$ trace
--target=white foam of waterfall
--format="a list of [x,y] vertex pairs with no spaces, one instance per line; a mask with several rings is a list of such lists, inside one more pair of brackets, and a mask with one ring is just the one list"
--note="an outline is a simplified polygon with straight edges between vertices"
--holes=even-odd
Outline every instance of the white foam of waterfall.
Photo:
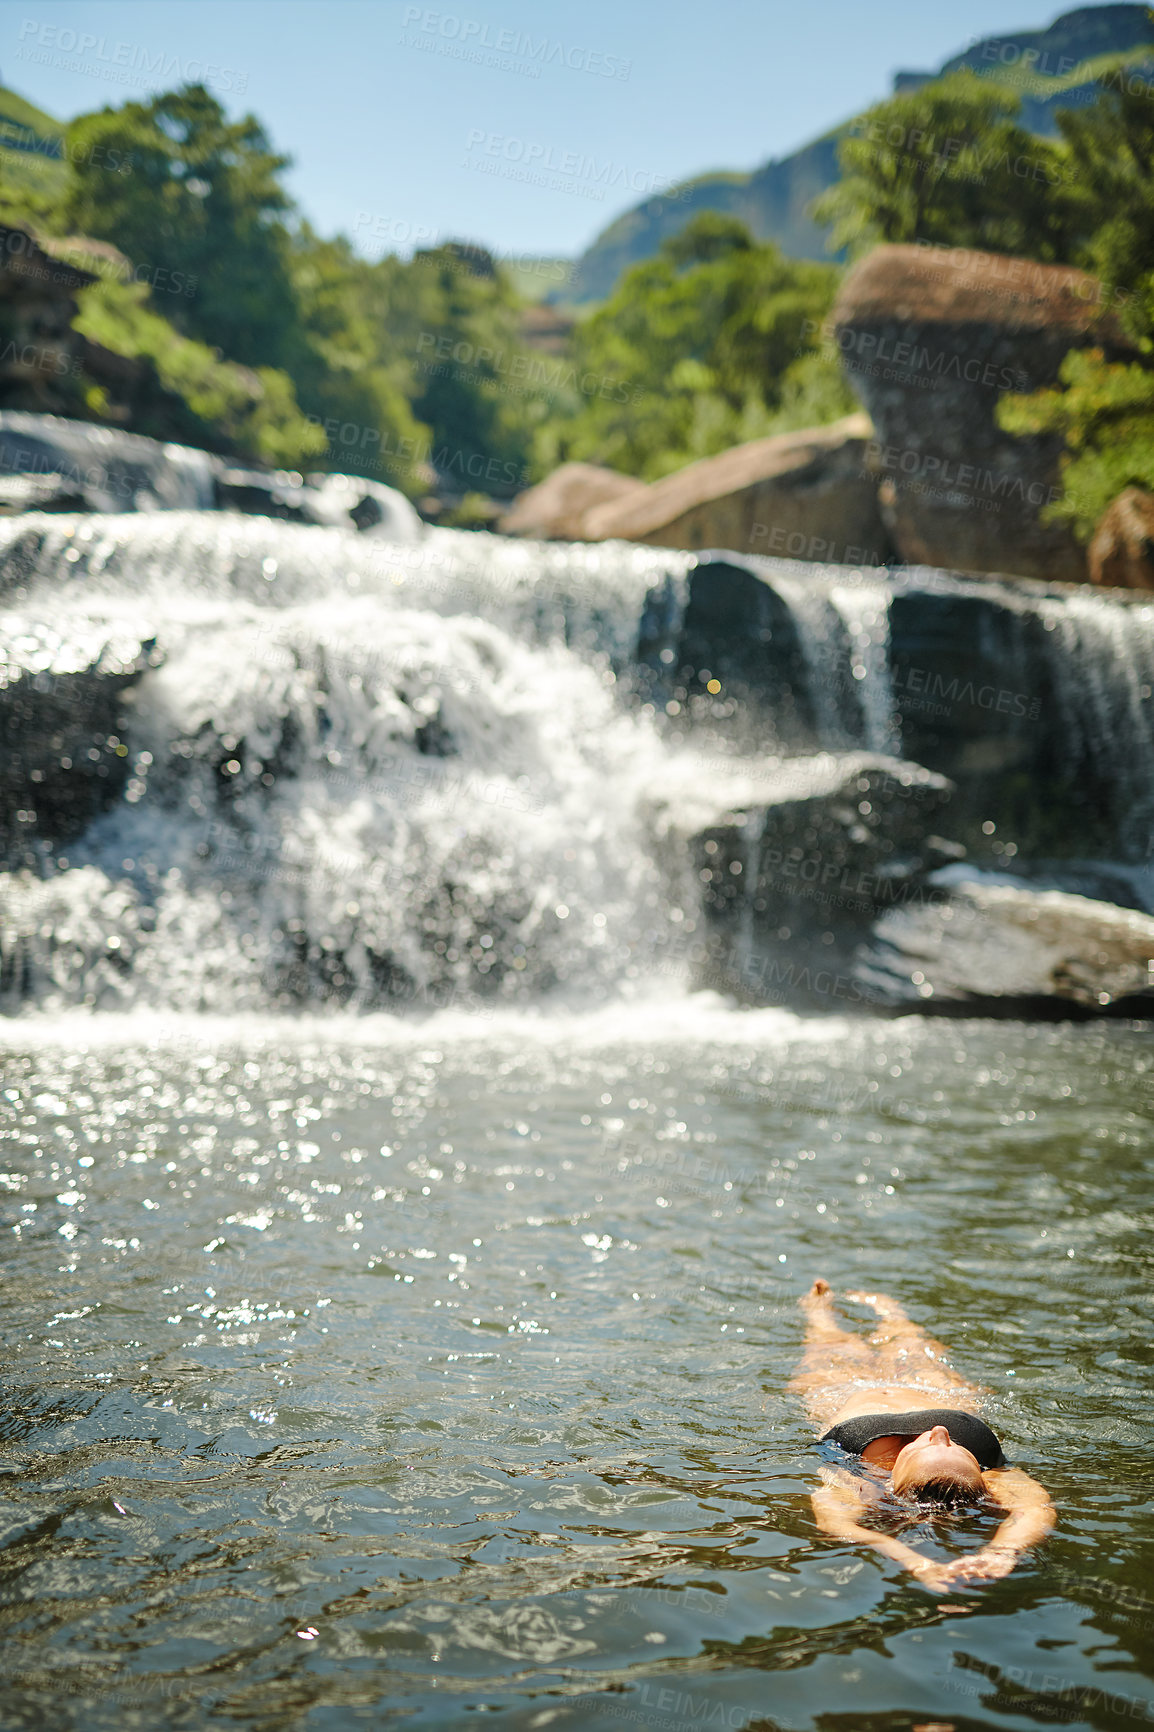
[[431,530],[415,545],[392,544],[337,528],[308,527],[226,513],[169,512],[118,516],[28,515],[0,520],[0,568],[20,550],[32,571],[24,586],[30,602],[51,613],[90,610],[100,602],[136,602],[143,613],[156,604],[194,620],[214,601],[233,600],[275,610],[334,594],[372,598],[381,606],[419,608],[445,615],[474,613],[519,635],[602,652],[620,666],[633,657],[646,594],[670,578],[681,579],[692,561],[691,554],[643,547],[524,542],[447,530]]
[[791,611],[807,673],[808,692],[821,745],[832,748],[863,747],[892,754],[899,749],[900,737],[889,660],[889,587],[881,577],[817,566],[799,566],[796,573],[778,561],[769,580]]
[[[674,636],[691,556],[660,549],[523,544],[442,530],[404,548],[360,539],[349,532],[214,514],[170,513],[115,518],[28,516],[0,521],[6,626],[25,666],[84,665],[83,646],[110,644],[131,663],[133,632],[158,639],[157,657],[123,700],[132,775],[122,799],[59,854],[49,877],[13,874],[4,882],[0,969],[11,1002],[231,1013],[276,1004],[343,1007],[535,1002],[547,994],[585,1002],[682,987],[700,909],[684,838],[718,821],[745,824],[749,878],[765,805],[838,785],[849,748],[891,753],[896,744],[888,646],[888,581],[878,577],[776,563],[767,575],[795,618],[823,740],[832,752],[782,766],[769,759],[701,756],[691,743],[672,743],[628,686],[647,595],[663,594],[663,628]],[[1151,817],[1154,611],[1086,594],[1015,602],[1048,620],[1052,677],[1080,751],[1130,793],[1137,820]]]
[[1115,789],[1121,843],[1150,851],[1154,808],[1154,605],[1119,605],[1091,593],[1073,592],[1060,598],[1047,597],[1038,604],[1046,632],[1052,681],[1065,728],[1068,751],[1081,758],[1095,780]]
[[900,746],[900,731],[890,668],[889,587],[877,577],[854,574],[853,580],[839,579],[830,584],[829,599],[845,626],[852,650],[851,673],[859,688],[862,722],[861,744],[878,752],[898,753]]
[[192,1003],[212,1012],[265,1000],[427,998],[502,982],[505,990],[587,989],[628,977],[645,931],[659,939],[669,922],[666,890],[640,812],[661,765],[662,748],[651,721],[614,703],[612,669],[584,662],[562,645],[528,646],[486,622],[339,598],[267,615],[237,604],[186,628],[164,664],[141,682],[133,709],[133,750],[151,760],[118,806],[67,852],[74,870],[11,894],[9,910],[35,996],[64,1002],[95,991],[100,1002]]

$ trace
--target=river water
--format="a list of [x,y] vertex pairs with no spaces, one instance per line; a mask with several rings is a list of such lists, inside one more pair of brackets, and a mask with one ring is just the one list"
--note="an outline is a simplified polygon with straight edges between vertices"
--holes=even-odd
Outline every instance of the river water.
[[[1154,1719],[1154,1459],[1149,1422],[1152,1049],[1147,1025],[860,1019],[745,1008],[693,988],[690,939],[700,912],[684,845],[725,800],[783,774],[781,751],[653,712],[627,674],[645,596],[685,567],[658,550],[520,549],[464,536],[376,554],[333,532],[169,516],[0,524],[0,567],[22,578],[4,626],[20,655],[81,667],[93,641],[152,634],[163,649],[107,746],[132,772],[115,802],[85,830],[6,877],[2,1057],[4,1390],[0,1475],[0,1725],[23,1728],[218,1727],[336,1732],[346,1726],[680,1728],[1108,1727]],[[797,1298],[815,1278],[892,1292],[984,1387],[1007,1454],[1051,1488],[1058,1533],[1006,1581],[936,1599],[874,1552],[821,1538],[808,1503],[818,1464],[811,1425],[785,1388],[802,1346]],[[817,627],[839,618],[862,697],[856,736],[833,704],[829,749],[893,749],[884,584],[870,575],[810,608],[813,668],[830,658]],[[906,1534],[944,1557],[989,1535],[974,1514]],[[705,719],[729,723],[724,691]]]
[[[1128,1724],[1154,1717],[1151,1654],[1150,1234],[1150,1049],[1140,1028],[900,1021],[878,1026],[731,1008],[703,998],[567,1018],[441,1015],[422,1026],[89,1022],[7,1031],[4,1467],[5,1725],[343,1727],[405,1714],[417,1725],[591,1726],[910,1727]],[[801,1345],[796,1297],[818,1273],[840,1286],[891,1289],[953,1348],[957,1366],[991,1390],[990,1415],[1011,1457],[1049,1485],[1061,1513],[1057,1536],[1009,1581],[935,1600],[879,1556],[818,1537],[807,1502],[816,1467],[810,1427],[784,1387]],[[909,1536],[946,1556],[989,1526],[973,1520]]]

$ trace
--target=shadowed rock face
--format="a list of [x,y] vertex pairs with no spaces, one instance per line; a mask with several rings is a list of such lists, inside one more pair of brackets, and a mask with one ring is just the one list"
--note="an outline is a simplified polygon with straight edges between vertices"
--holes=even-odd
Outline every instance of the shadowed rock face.
[[856,414],[824,427],[752,441],[688,466],[658,482],[588,511],[583,521],[583,537],[590,540],[620,539],[673,548],[725,547],[740,552],[858,564],[883,564],[893,549],[878,510],[876,484],[865,462],[872,429],[867,416]]
[[965,848],[935,833],[950,822],[951,782],[915,764],[863,754],[797,761],[786,770],[800,785],[797,793],[728,813],[692,839],[706,922],[698,969],[701,982],[759,1003],[780,1002],[826,1010],[854,1007],[878,1011],[1056,1017],[1148,1013],[1154,1005],[1154,917],[1070,891],[1005,880],[959,864]]
[[1100,586],[1154,591],[1154,494],[1132,486],[1118,496],[1103,515],[1089,544],[1088,555],[1091,582]]
[[[703,982],[760,1002],[781,1001],[817,1005],[885,1003],[884,995],[872,994],[855,973],[856,952],[882,911],[923,895],[926,875],[965,851],[935,834],[935,820],[947,805],[953,788],[947,779],[915,765],[877,755],[820,755],[786,768],[780,799],[727,815],[694,838],[695,866],[703,888],[703,906],[712,945],[702,967]],[[791,776],[798,786],[793,798],[787,783]]]
[[658,705],[679,699],[698,711],[712,677],[736,705],[732,719],[715,724],[769,749],[812,750],[820,746],[872,743],[865,721],[870,680],[860,678],[844,622],[825,608],[809,622],[833,653],[816,664],[803,636],[804,602],[832,584],[853,596],[874,585],[885,603],[885,638],[875,671],[894,725],[885,749],[951,779],[951,834],[968,846],[980,844],[987,819],[1026,856],[1146,859],[1150,816],[1149,760],[1154,659],[1149,633],[1136,616],[1138,597],[1105,602],[1053,586],[985,581],[933,570],[876,575],[710,553],[700,555],[688,572],[685,608],[678,610],[672,593],[652,592],[639,635],[638,653]]
[[994,411],[1006,392],[1030,392],[1056,383],[1063,358],[1072,347],[1099,346],[1112,356],[1133,356],[1115,320],[1102,312],[1097,282],[1078,271],[989,254],[905,246],[881,246],[851,271],[834,306],[833,326],[849,380],[867,408],[877,431],[866,458],[880,488],[883,515],[903,561],[960,570],[1021,575],[1061,581],[1086,581],[1086,555],[1069,528],[1042,522],[1042,510],[1058,496],[1060,442],[1052,437],[1015,438],[999,429]]
[[35,865],[46,849],[69,841],[123,795],[134,766],[125,740],[125,706],[129,688],[159,659],[152,643],[124,633],[110,633],[101,641],[63,641],[45,627],[37,636],[22,630],[18,639],[0,645],[0,860],[9,867]]

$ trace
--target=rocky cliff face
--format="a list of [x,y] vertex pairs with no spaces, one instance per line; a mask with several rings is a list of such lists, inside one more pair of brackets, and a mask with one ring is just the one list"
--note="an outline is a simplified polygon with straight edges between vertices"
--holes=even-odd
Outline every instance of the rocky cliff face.
[[76,294],[96,279],[92,274],[50,256],[29,234],[19,229],[0,224],[0,402],[13,408],[44,412],[63,411],[79,401],[78,339],[71,327],[77,311]]
[[1068,581],[1086,581],[1086,554],[1069,529],[1042,521],[1045,507],[1058,497],[1060,442],[1050,437],[1016,438],[999,429],[994,410],[1007,392],[1030,392],[1056,383],[1062,359],[1073,347],[1095,345],[1120,358],[1133,355],[1114,319],[1101,308],[1097,282],[1078,271],[989,254],[912,246],[882,246],[867,256],[847,277],[833,312],[832,328],[849,380],[870,413],[877,433],[867,458],[880,490],[882,511],[901,558],[909,563]]

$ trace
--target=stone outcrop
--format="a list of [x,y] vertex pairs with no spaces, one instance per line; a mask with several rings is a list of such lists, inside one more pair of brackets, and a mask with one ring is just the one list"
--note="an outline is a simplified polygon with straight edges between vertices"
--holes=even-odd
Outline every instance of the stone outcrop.
[[950,801],[952,783],[914,763],[863,753],[852,756],[824,754],[787,763],[778,781],[744,809],[725,813],[693,838],[694,864],[702,884],[707,941],[701,967],[701,982],[758,1002],[866,1006],[887,1001],[858,977],[856,957],[874,924],[887,910],[921,895],[928,875],[965,851],[936,834],[936,821]]
[[77,311],[76,294],[97,279],[93,274],[48,254],[26,231],[0,224],[0,402],[12,407],[42,412],[60,411],[79,401],[77,341],[71,325]]
[[45,847],[68,842],[123,794],[134,768],[125,740],[125,706],[132,686],[161,659],[154,643],[128,630],[111,629],[99,635],[80,632],[66,639],[45,625],[0,641],[0,730],[5,748],[0,763],[0,860],[7,866],[34,865]]
[[297,472],[245,469],[199,449],[68,418],[0,409],[0,516],[30,511],[115,513],[163,510],[226,510],[302,523],[350,529],[396,543],[414,543],[424,531],[411,503],[397,490],[363,478],[338,474],[313,474],[306,484]]
[[1063,357],[1073,347],[1097,346],[1113,358],[1132,358],[1133,352],[1112,316],[1103,310],[1096,281],[1076,270],[988,254],[905,245],[877,247],[849,273],[833,310],[832,329],[850,382],[869,412],[877,432],[867,457],[880,490],[883,514],[903,561],[982,573],[1002,573],[1066,581],[1086,581],[1086,555],[1069,528],[1041,521],[1044,508],[1058,496],[1060,443],[1054,436],[1018,438],[1000,430],[995,413],[1000,396],[1055,385]]
[[895,907],[878,920],[852,971],[871,1001],[893,1008],[943,1014],[998,1014],[1025,1016],[1149,1015],[1154,1008],[1154,918],[1144,913],[1061,891],[969,877],[946,870],[930,882],[930,895],[917,906]]
[[[206,509],[214,505],[213,476],[218,461],[203,451],[73,419],[0,409],[0,476],[52,478],[56,489],[55,499],[31,500],[33,508],[82,509],[115,513],[160,509]],[[19,498],[19,489],[9,489],[8,499]]]
[[713,546],[746,553],[851,564],[883,564],[893,550],[878,509],[876,482],[867,467],[867,453],[873,430],[868,417],[857,413],[827,426],[753,441],[690,465],[614,503],[596,507],[583,518],[584,540],[622,539],[651,545],[695,550]]
[[886,606],[888,647],[871,702],[893,716],[886,749],[951,779],[951,834],[972,848],[982,848],[985,822],[1034,857],[1109,856],[1126,836],[1127,858],[1146,854],[1149,807],[1143,767],[1149,723],[1150,650],[1146,631],[1125,624],[1126,610],[1142,611],[1140,595],[1120,592],[1106,605],[1072,608],[1070,592],[1057,585],[1001,582],[940,571],[800,573],[788,563],[705,552],[688,567],[684,603],[671,583],[651,591],[640,626],[637,654],[655,706],[679,705],[677,725],[720,724],[719,704],[767,750],[803,751],[869,740],[870,679],[860,678],[850,627],[827,596],[838,591],[850,620],[875,606]]
[[1090,582],[1100,586],[1154,591],[1154,494],[1134,486],[1123,491],[1111,504],[1099,522],[1088,548]]
[[646,484],[603,467],[580,462],[566,462],[539,484],[519,495],[499,524],[500,531],[508,535],[546,540],[584,540],[583,526],[586,516],[596,507],[620,503],[648,491]]
[[696,958],[699,982],[752,1002],[881,1012],[1066,1018],[1105,1014],[1148,1015],[1154,1008],[1154,917],[1084,895],[977,872],[959,863],[964,847],[936,833],[936,825],[949,822],[953,784],[919,765],[871,754],[821,756],[788,764],[764,798],[722,815],[693,838],[694,862],[703,885],[704,932]]

